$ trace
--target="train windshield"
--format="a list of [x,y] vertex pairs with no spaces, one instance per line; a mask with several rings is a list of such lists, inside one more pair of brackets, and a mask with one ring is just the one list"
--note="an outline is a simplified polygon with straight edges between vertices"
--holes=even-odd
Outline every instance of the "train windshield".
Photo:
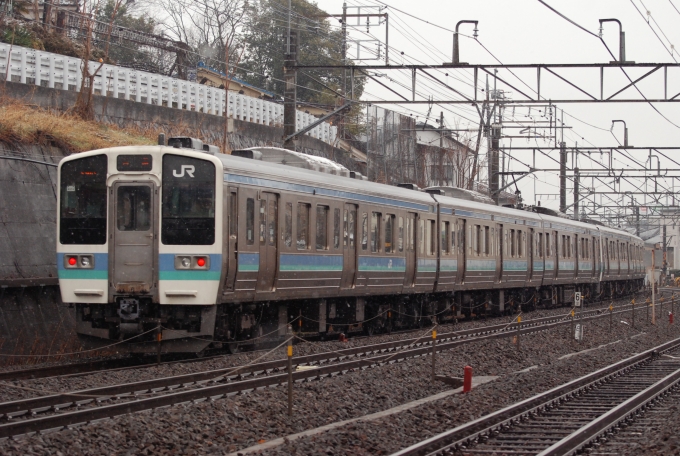
[[216,172],[215,165],[211,162],[203,160],[176,155],[166,154],[163,159],[162,194],[162,217],[161,240],[164,245],[212,245],[215,241],[215,186]]
[[106,185],[107,171],[107,155],[99,155],[65,162],[61,169],[60,204],[60,244],[106,244],[107,213],[107,189]]

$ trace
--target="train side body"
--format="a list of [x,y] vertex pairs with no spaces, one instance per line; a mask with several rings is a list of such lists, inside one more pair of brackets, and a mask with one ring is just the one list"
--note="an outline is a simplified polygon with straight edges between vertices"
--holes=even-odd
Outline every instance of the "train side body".
[[77,330],[83,337],[102,342],[130,340],[125,346],[132,351],[155,351],[160,337],[164,351],[199,351],[208,346],[284,337],[291,322],[297,333],[323,335],[336,332],[377,331],[472,315],[516,311],[520,306],[553,305],[568,302],[576,290],[590,297],[621,294],[642,286],[642,240],[621,231],[526,211],[483,204],[252,159],[166,147],[120,147],[71,155],[59,164],[57,258],[62,300],[77,305]]

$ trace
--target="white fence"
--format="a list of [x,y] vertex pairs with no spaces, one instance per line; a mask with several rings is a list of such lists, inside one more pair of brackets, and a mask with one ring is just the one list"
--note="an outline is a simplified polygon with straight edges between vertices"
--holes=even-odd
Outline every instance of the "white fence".
[[[225,90],[156,74],[104,64],[94,78],[94,93],[144,103],[206,113],[221,116],[225,115],[225,105],[230,118],[271,126],[281,126],[283,122],[283,105],[231,92],[227,95]],[[0,43],[0,79],[7,79],[11,81],[70,91],[78,91],[82,82],[81,59]],[[338,128],[324,122],[306,134],[331,144],[335,141]],[[317,120],[313,115],[297,111],[296,129],[300,130]],[[94,73],[101,64],[90,61],[90,72]]]

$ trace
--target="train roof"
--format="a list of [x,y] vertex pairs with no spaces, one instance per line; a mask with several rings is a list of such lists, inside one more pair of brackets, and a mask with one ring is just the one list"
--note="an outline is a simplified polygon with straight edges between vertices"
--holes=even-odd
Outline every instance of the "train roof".
[[453,214],[483,219],[509,222],[537,226],[548,223],[551,227],[591,233],[600,232],[607,233],[619,238],[634,239],[642,243],[641,238],[624,231],[605,226],[597,226],[569,219],[510,208],[483,204],[452,197],[431,194],[384,184],[273,163],[222,154],[214,155],[188,149],[181,149],[164,146],[121,146],[78,153],[65,157],[60,163],[74,159],[105,153],[139,153],[154,154],[171,153],[220,162],[223,167],[226,182],[232,181],[274,188],[311,193],[315,194],[318,187],[330,191],[329,195],[367,201],[377,204],[400,206],[424,211],[433,212],[436,201],[441,204],[445,214],[447,209]]
[[317,187],[331,191],[330,195],[343,196],[352,199],[367,200],[359,195],[376,197],[367,201],[379,204],[402,206],[401,202],[414,209],[433,212],[435,207],[435,201],[429,194],[388,185],[333,174],[321,173],[316,171],[228,155],[218,155],[217,158],[223,163],[225,174],[225,181],[230,181],[280,189],[284,189],[306,193],[319,191]]

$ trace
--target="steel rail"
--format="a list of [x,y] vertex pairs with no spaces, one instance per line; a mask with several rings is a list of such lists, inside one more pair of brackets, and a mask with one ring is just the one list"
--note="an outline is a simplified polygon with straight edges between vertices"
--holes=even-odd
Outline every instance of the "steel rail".
[[612,378],[619,375],[635,366],[647,361],[659,353],[680,347],[680,337],[615,363],[547,391],[526,399],[437,435],[392,454],[392,456],[417,456],[438,454],[462,441],[470,441],[484,435],[488,435],[501,428],[519,420],[523,417],[569,398],[579,391],[583,391],[595,387],[604,380]]
[[625,401],[578,430],[541,452],[537,456],[556,456],[573,454],[616,425],[623,420],[633,415],[640,409],[675,386],[680,380],[680,369],[677,370],[634,396]]
[[[279,385],[287,382],[288,372],[251,379],[204,387],[142,399],[137,399],[122,403],[102,406],[47,416],[16,421],[0,425],[0,438],[57,428],[113,417],[130,413],[189,402],[220,398],[234,393]],[[363,358],[329,365],[317,366],[313,369],[292,372],[292,377],[296,382],[321,378],[344,373],[349,371],[377,366],[402,361],[406,359],[431,354],[431,343],[424,343],[419,347],[407,350],[390,352],[367,358]],[[150,390],[153,385],[178,386],[182,385],[180,378],[189,386],[189,380],[193,383],[224,380],[214,376],[216,371],[212,371],[116,386],[58,395],[58,397],[68,397],[68,403],[75,403],[72,394],[96,391],[101,392],[107,390],[109,395],[123,394],[128,395],[135,391]],[[467,338],[437,344],[437,352],[448,350],[473,341],[488,340],[516,335],[517,331],[503,331],[479,336],[473,339]],[[43,399],[45,408],[55,405],[46,396],[31,399],[0,404],[5,412],[30,403],[34,407],[39,407]],[[521,334],[528,334],[545,331],[571,322],[567,321],[540,325],[524,328]],[[609,314],[600,314],[581,319],[585,321],[600,318]],[[315,358],[326,354],[302,356],[306,359]],[[274,365],[282,361],[274,361],[266,364]]]

